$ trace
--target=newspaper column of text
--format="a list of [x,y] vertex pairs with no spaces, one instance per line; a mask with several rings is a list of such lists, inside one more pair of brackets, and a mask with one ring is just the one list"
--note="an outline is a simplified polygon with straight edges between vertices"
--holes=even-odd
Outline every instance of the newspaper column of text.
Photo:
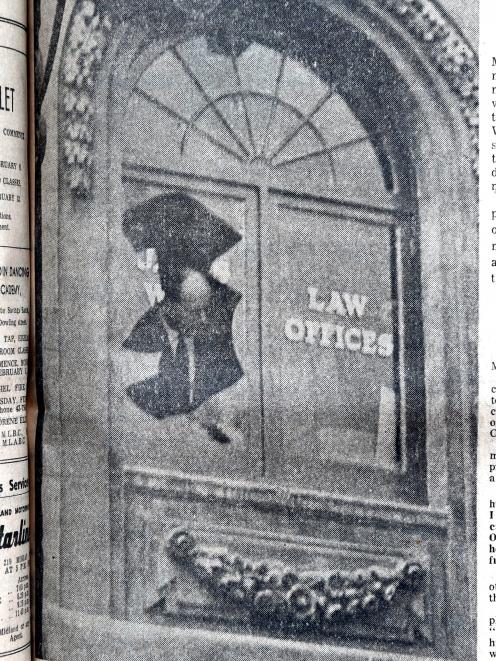
[[27,35],[26,2],[22,0],[0,0],[0,292],[0,659],[27,661],[30,657],[29,554],[29,504],[28,449],[26,430],[26,393],[28,364],[29,306],[29,217],[28,162]]

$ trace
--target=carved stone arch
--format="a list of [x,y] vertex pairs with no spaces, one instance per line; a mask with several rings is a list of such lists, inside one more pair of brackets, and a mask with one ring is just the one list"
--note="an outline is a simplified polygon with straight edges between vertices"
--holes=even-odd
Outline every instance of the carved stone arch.
[[[360,12],[353,12],[338,3],[329,9],[325,0],[320,0],[315,5],[355,27],[361,32],[368,33],[371,27],[382,25],[382,35],[401,43],[399,48],[410,61],[416,58],[425,59],[432,70],[432,84],[442,77],[462,116],[470,136],[468,154],[477,177],[478,88],[476,55],[455,24],[450,24],[449,18],[430,0],[378,0],[374,2],[363,2]],[[94,0],[83,0],[75,6],[67,35],[61,77],[65,120],[64,160],[68,168],[66,175],[70,188],[78,194],[86,194],[91,188],[91,154],[93,107],[92,96],[101,61],[110,39],[115,40],[115,35],[109,33],[124,21],[134,26],[134,30],[141,30],[146,24],[146,8],[141,8],[137,16],[120,16]],[[207,3],[175,2],[167,9],[149,8],[150,15],[170,14],[172,6],[186,17],[182,30],[210,30],[221,2]],[[215,34],[217,48],[231,47],[222,44],[222,38]],[[148,31],[157,36],[157,24]],[[384,46],[388,41],[383,41],[378,46]],[[249,41],[239,47],[246,48]],[[207,11],[199,6],[208,7]]]

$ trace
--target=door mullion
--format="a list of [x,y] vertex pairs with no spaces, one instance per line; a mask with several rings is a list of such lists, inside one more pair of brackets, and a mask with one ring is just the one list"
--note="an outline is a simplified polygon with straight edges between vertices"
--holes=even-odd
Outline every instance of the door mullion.
[[261,398],[261,413],[262,417],[261,434],[262,477],[273,479],[278,479],[276,467],[282,465],[283,437],[281,426],[283,422],[279,411],[280,403],[277,399],[278,390],[274,379],[273,370],[278,368],[278,364],[270,355],[272,343],[267,330],[270,326],[270,316],[277,314],[277,310],[267,304],[267,287],[276,280],[270,270],[277,268],[278,261],[274,252],[280,247],[278,242],[274,244],[274,235],[275,201],[268,186],[261,186],[259,196],[259,271],[259,343]]
[[258,323],[259,345],[258,344],[259,356],[260,392],[261,429],[260,442],[261,460],[260,473],[262,477],[266,477],[267,467],[267,458],[266,417],[267,413],[266,408],[266,390],[264,360],[264,348],[265,344],[264,331],[264,266],[267,260],[264,257],[263,253],[264,247],[268,245],[266,240],[267,228],[266,221],[269,202],[269,193],[267,187],[263,186],[259,187],[258,232],[258,260],[257,269],[258,277],[257,281],[259,318]]

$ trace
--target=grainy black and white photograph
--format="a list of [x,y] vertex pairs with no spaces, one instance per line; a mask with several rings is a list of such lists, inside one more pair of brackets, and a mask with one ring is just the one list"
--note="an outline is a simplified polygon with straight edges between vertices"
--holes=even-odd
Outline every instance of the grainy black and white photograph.
[[37,65],[36,352],[39,415],[36,452],[36,656],[47,661],[466,661],[476,658],[476,542],[478,146],[478,0],[37,0],[35,11]]

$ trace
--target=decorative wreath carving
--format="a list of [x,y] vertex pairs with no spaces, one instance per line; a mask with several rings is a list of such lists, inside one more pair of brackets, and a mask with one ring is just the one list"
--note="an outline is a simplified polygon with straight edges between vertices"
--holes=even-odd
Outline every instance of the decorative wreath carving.
[[[94,128],[94,106],[93,97],[96,74],[106,48],[111,24],[108,14],[98,10],[95,0],[80,0],[71,21],[62,72],[64,121],[63,153],[65,165],[65,178],[76,195],[84,195],[90,192],[92,184],[92,148]],[[478,178],[478,62],[476,54],[455,27],[449,23],[433,0],[375,0],[397,19],[422,46],[424,51],[445,79],[456,96],[470,135],[470,158],[475,177]],[[184,11],[196,12],[201,3],[196,0],[175,0],[175,4]],[[213,11],[219,4],[217,0],[211,0],[203,8],[203,12]]]
[[372,566],[354,571],[330,571],[326,572],[310,571],[299,572],[283,567],[271,560],[255,561],[230,553],[224,549],[213,549],[198,545],[194,535],[186,529],[177,529],[170,534],[167,549],[169,556],[189,570],[215,595],[248,609],[253,619],[267,628],[279,628],[295,630],[308,629],[325,634],[335,625],[364,614],[377,612],[389,607],[396,602],[406,603],[413,629],[417,635],[422,635],[425,616],[423,610],[415,607],[415,597],[424,592],[426,572],[419,562],[404,561],[391,569]]

